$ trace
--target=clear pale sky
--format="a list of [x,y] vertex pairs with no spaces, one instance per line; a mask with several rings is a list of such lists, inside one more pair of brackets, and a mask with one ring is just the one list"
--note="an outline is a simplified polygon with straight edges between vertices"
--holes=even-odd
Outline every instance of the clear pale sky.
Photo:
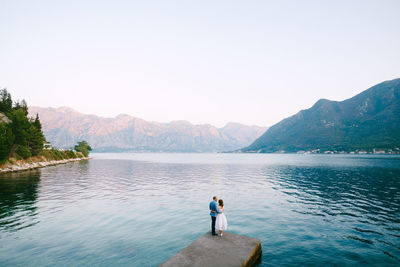
[[36,1],[0,0],[0,87],[7,87],[14,99],[26,99],[29,105],[48,107],[69,106],[81,112],[110,117],[123,113],[153,121],[168,122],[174,120],[187,120],[193,123],[210,123],[220,127],[230,121],[263,126],[269,126],[310,106],[319,99],[344,100],[380,82],[400,77],[400,1],[214,1]]

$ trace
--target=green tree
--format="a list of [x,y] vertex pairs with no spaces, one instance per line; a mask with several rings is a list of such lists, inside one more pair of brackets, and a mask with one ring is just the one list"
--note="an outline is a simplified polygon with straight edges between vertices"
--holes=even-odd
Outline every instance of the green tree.
[[12,121],[11,126],[13,135],[15,136],[14,143],[18,145],[27,146],[28,135],[28,131],[31,125],[26,115],[24,110],[20,109],[15,109],[17,110],[14,110],[10,113],[10,117]]
[[89,153],[92,149],[86,141],[79,141],[81,142],[77,142],[79,143],[74,147],[75,151],[80,152],[86,157],[90,154]]
[[35,120],[30,121],[30,126],[27,132],[28,135],[27,144],[32,156],[36,156],[37,155],[42,151],[44,144],[45,139],[42,131],[41,130],[41,124],[37,113]]
[[38,114],[36,114],[36,119],[35,117],[34,123],[33,123],[36,128],[41,131],[42,130],[42,126],[40,121],[39,118]]
[[23,98],[23,100],[19,102],[20,101],[16,101],[13,108],[15,110],[23,110],[25,114],[26,117],[28,114],[28,107],[27,103]]
[[32,154],[31,153],[28,147],[22,145],[18,145],[15,151],[16,153],[24,159],[26,159],[30,157],[31,157]]
[[6,88],[0,90],[0,112],[2,112],[6,114],[12,110],[12,99],[10,94],[7,90]]
[[29,128],[27,134],[28,132],[28,136],[27,143],[28,147],[33,157],[37,155],[41,152],[43,148],[44,138],[43,133],[32,124]]
[[11,128],[9,124],[1,123],[0,124],[0,162],[5,160],[8,159],[12,146],[14,142],[14,136],[13,136]]

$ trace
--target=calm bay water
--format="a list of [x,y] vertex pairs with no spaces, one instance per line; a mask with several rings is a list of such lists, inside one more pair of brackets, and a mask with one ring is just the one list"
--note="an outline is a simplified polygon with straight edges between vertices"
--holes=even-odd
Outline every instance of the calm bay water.
[[156,266],[166,260],[210,229],[208,204],[214,194],[224,199],[229,231],[262,239],[263,252],[261,266],[304,265],[361,265],[398,266],[400,262],[400,156],[384,156],[244,154],[150,154],[93,154],[93,160],[44,168],[39,170],[0,176],[0,266]]

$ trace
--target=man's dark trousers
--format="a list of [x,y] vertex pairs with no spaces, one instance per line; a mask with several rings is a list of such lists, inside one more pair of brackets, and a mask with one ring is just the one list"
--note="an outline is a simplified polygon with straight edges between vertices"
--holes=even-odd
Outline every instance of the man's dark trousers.
[[216,235],[215,230],[216,217],[215,216],[211,216],[212,222],[211,224],[212,232],[213,235]]

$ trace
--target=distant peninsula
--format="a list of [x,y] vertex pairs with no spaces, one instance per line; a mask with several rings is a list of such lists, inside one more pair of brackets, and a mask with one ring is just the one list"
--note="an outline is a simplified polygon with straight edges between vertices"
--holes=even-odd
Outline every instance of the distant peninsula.
[[79,160],[88,159],[91,148],[86,141],[81,141],[72,149],[58,149],[51,146],[46,140],[42,131],[42,126],[38,114],[34,117],[28,117],[28,107],[25,100],[13,102],[10,93],[5,89],[0,89],[0,173],[26,170],[75,161]]
[[251,153],[283,153],[287,152],[308,153],[355,153],[364,154],[368,153],[391,154],[400,154],[400,79],[394,79],[376,85],[349,99],[340,102],[321,99],[310,108],[302,111],[272,126],[261,136],[250,145],[235,152]]

